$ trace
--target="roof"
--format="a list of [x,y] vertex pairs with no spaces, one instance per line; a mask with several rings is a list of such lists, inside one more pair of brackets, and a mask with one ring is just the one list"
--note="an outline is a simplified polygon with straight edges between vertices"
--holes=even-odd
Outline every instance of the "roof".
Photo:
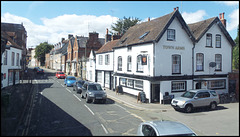
[[120,39],[116,40],[110,41],[103,45],[96,53],[98,54],[99,53],[103,53],[112,51],[112,48],[116,46],[116,44],[119,40]]
[[81,48],[85,48],[86,46],[87,40],[88,42],[88,37],[78,37],[77,35],[77,43],[80,49]]
[[116,47],[120,47],[129,45],[144,44],[142,43],[154,42],[154,41],[158,42],[164,33],[175,18],[176,17],[182,25],[185,30],[189,36],[192,40],[193,42],[193,36],[191,32],[181,15],[177,9],[169,14],[163,16],[152,20],[147,22],[142,22],[144,23],[137,24],[129,28],[126,32],[121,38]]
[[183,124],[178,122],[172,121],[162,121],[158,120],[160,121],[155,121],[145,122],[150,124],[152,125],[157,129],[160,134],[160,136],[169,135],[171,135],[190,134],[194,133],[195,134],[192,130]]
[[203,36],[212,26],[213,24],[217,23],[219,27],[228,40],[233,47],[235,44],[235,43],[224,26],[223,25],[218,17],[213,17],[202,21],[190,24],[188,24],[188,25],[194,36],[196,40],[197,43]]

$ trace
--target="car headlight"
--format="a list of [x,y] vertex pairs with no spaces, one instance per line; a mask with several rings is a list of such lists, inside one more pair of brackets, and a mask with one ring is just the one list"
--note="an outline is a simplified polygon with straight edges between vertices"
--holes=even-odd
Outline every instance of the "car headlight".
[[67,81],[67,83],[70,83],[70,81]]

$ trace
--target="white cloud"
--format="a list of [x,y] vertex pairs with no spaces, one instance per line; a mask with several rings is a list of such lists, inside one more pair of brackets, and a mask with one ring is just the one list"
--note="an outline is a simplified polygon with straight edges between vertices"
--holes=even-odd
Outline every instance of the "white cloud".
[[229,14],[229,19],[230,17],[229,22],[227,19],[227,30],[230,31],[236,29],[237,29],[237,28],[239,24],[239,9],[235,9],[232,13]]
[[203,10],[198,10],[198,11],[191,13],[183,12],[182,15],[184,19],[187,24],[193,23],[204,20],[204,16],[206,16],[207,15],[205,11]]
[[239,1],[222,1],[218,3],[222,3],[228,6],[235,6],[239,5]]
[[43,25],[38,25],[33,23],[33,22],[26,18],[13,15],[9,13],[5,13],[1,18],[1,22],[23,24],[27,32],[27,47],[31,47],[32,46],[34,47],[42,42],[48,41],[51,44],[55,44],[61,41],[62,37],[63,38],[67,39],[68,35],[68,34],[79,35],[77,36],[83,35],[88,38],[88,32],[92,32],[94,31],[98,33],[100,38],[104,38],[106,33],[106,28],[111,29],[111,25],[113,21],[114,24],[118,19],[117,17],[113,17],[109,15],[96,16],[92,15],[78,15],[74,14],[70,15],[66,14],[53,18],[50,19],[46,18],[41,18]]

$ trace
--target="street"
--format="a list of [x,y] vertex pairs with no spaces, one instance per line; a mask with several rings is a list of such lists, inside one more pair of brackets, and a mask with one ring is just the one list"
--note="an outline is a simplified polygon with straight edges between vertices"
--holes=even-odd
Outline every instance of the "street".
[[198,109],[193,113],[189,113],[191,114],[175,111],[169,104],[168,109],[159,111],[157,110],[151,111],[143,110],[139,110],[132,107],[129,107],[112,99],[113,98],[108,97],[106,104],[96,103],[86,103],[85,99],[81,98],[72,87],[67,87],[64,84],[64,79],[59,79],[55,78],[55,74],[52,70],[44,69],[45,73],[44,75],[35,75],[35,80],[33,80],[34,87],[30,106],[23,121],[24,124],[19,128],[17,135],[44,136],[52,135],[57,136],[96,136],[100,135],[107,136],[136,136],[138,126],[142,121],[155,120],[169,120],[181,122],[189,127],[199,135],[206,136],[204,135],[211,136],[219,135],[224,136],[231,135],[235,136],[239,135],[239,103],[218,104],[217,110],[211,111],[207,109]]

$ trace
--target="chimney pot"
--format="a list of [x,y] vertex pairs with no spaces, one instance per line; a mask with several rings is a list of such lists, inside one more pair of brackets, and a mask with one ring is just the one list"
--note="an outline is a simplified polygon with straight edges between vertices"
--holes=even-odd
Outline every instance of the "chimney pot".
[[177,8],[174,8],[174,12],[176,9]]
[[222,15],[222,19],[224,19],[224,15],[225,13],[223,11]]
[[176,10],[180,9],[178,8],[180,7],[176,7]]
[[106,34],[108,34],[108,27],[106,30]]
[[150,17],[148,17],[148,23],[150,21]]

